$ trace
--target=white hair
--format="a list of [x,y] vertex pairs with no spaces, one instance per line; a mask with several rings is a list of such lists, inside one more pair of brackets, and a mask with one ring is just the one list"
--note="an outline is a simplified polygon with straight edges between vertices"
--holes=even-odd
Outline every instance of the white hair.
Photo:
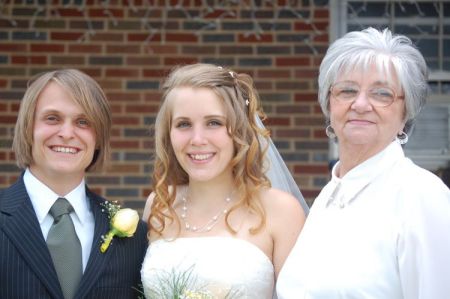
[[390,30],[386,28],[382,31],[370,27],[361,31],[354,31],[346,34],[331,44],[320,66],[318,83],[319,87],[319,103],[329,123],[329,99],[330,89],[340,75],[347,73],[356,69],[367,70],[370,66],[375,65],[378,70],[384,72],[389,79],[396,75],[399,85],[404,92],[406,113],[405,118],[406,122],[404,132],[409,132],[415,119],[425,103],[428,92],[428,69],[425,61],[422,55],[409,38],[403,35],[393,35]]

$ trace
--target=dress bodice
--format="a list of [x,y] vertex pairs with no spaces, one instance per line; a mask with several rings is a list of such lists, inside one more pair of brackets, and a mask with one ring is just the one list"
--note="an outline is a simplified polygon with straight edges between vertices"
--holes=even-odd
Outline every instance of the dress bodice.
[[174,240],[158,240],[151,243],[146,253],[141,272],[143,286],[146,298],[162,298],[161,292],[165,292],[162,288],[173,289],[170,285],[187,285],[184,290],[196,293],[208,294],[204,298],[272,298],[274,285],[274,268],[268,257],[256,246],[245,240],[229,237],[196,237],[194,238],[178,238]]

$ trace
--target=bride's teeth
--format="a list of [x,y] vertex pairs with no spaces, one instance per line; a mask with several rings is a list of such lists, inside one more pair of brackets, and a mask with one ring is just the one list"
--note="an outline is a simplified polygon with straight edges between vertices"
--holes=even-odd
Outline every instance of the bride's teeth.
[[208,159],[211,155],[212,154],[194,154],[196,155],[191,155],[192,158],[196,160],[204,160]]

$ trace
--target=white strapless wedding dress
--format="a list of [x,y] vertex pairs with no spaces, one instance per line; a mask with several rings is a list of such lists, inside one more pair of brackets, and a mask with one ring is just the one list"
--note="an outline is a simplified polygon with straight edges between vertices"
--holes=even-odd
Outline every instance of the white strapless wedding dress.
[[[229,237],[195,237],[191,238],[178,238],[174,240],[158,240],[151,243],[147,251],[141,270],[141,277],[146,298],[164,298],[163,294],[173,291],[173,285],[187,285],[181,293],[185,292],[186,298],[201,298],[194,295],[199,294],[206,294],[205,298],[227,298],[272,299],[274,286],[274,268],[268,257],[256,246],[245,240]],[[191,291],[191,297],[187,296]]]

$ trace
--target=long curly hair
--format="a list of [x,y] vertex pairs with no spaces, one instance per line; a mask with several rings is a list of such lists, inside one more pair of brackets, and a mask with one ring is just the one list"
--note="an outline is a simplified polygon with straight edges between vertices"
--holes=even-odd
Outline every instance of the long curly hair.
[[148,222],[149,230],[161,235],[165,228],[168,221],[177,223],[179,233],[181,229],[181,222],[173,207],[177,194],[177,185],[189,184],[189,177],[177,161],[170,139],[170,130],[172,123],[172,112],[173,104],[169,95],[172,90],[180,87],[207,88],[214,92],[224,103],[227,118],[226,126],[234,145],[234,156],[231,163],[238,201],[230,208],[225,217],[227,227],[230,232],[236,233],[229,223],[229,215],[243,206],[247,207],[258,216],[260,220],[258,225],[250,229],[250,233],[256,233],[265,225],[266,215],[258,194],[259,190],[264,187],[269,187],[270,183],[265,174],[264,156],[267,148],[269,133],[266,129],[258,126],[256,122],[257,116],[264,120],[265,116],[261,108],[258,94],[254,87],[252,78],[246,74],[239,74],[225,68],[210,64],[203,64],[199,63],[175,68],[169,75],[162,86],[163,93],[161,106],[155,121],[155,153],[153,177],[153,185],[154,197]]

